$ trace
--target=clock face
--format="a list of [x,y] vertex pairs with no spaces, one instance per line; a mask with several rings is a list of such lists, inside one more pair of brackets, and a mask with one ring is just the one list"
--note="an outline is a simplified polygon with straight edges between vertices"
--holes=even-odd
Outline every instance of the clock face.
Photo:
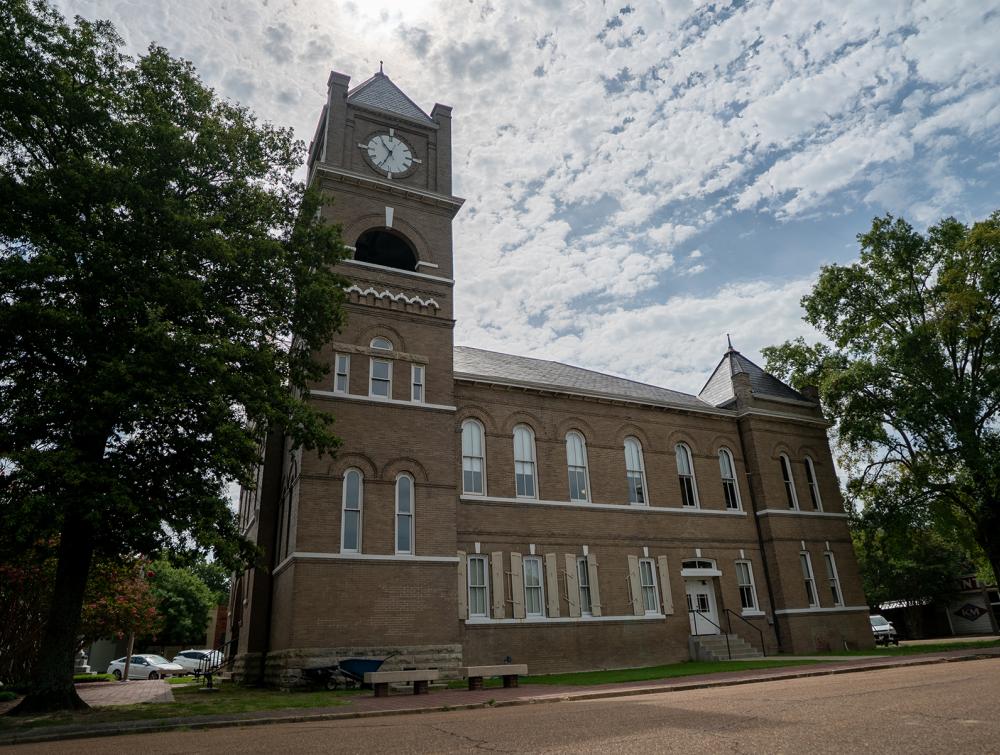
[[400,174],[406,172],[415,161],[410,148],[399,138],[391,134],[379,134],[372,137],[365,146],[369,158],[374,166],[385,173],[390,177],[394,174]]

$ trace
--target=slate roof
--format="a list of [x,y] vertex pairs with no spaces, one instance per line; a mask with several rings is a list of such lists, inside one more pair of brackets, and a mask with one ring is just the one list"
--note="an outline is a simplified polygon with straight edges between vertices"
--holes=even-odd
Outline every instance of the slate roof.
[[553,361],[517,356],[457,345],[454,350],[454,370],[457,377],[494,379],[501,383],[511,383],[533,387],[560,389],[578,393],[615,397],[626,400],[643,401],[704,409],[709,408],[704,401],[692,395],[601,373]]
[[392,113],[427,124],[434,124],[433,120],[425,113],[382,72],[377,72],[373,76],[350,91],[347,100],[349,104],[361,105],[367,107]]
[[806,397],[764,370],[731,347],[725,354],[713,373],[699,394],[699,398],[705,402],[717,407],[726,405],[735,399],[732,381],[733,374],[745,373],[749,376],[751,389],[754,395],[804,401],[810,401]]

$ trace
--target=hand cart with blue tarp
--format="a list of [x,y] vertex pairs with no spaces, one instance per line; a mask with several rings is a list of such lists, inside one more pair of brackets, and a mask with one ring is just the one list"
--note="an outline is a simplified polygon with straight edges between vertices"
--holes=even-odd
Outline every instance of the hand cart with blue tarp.
[[336,664],[325,666],[308,668],[303,670],[304,677],[315,683],[324,686],[330,690],[334,690],[341,687],[350,688],[357,686],[366,687],[364,680],[364,673],[377,672],[388,659],[399,654],[392,653],[381,659],[365,658],[350,658],[342,659]]

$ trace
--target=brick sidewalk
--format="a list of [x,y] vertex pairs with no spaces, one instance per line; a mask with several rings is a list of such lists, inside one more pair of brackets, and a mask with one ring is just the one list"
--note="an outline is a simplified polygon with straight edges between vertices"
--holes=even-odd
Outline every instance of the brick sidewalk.
[[[0,746],[22,742],[162,731],[180,728],[198,728],[352,718],[480,707],[490,704],[498,706],[580,700],[650,694],[798,678],[987,658],[1000,659],[1000,648],[979,648],[909,656],[894,656],[861,657],[785,668],[751,670],[690,676],[672,679],[590,686],[525,685],[513,689],[495,688],[474,691],[464,690],[441,690],[426,695],[398,694],[385,698],[363,695],[352,698],[348,706],[272,710],[233,714],[184,717],[96,724],[89,726],[57,726],[0,734]],[[154,684],[150,682],[130,682],[129,684]]]
[[162,680],[130,680],[126,682],[96,682],[76,685],[76,689],[79,695],[86,703],[94,707],[99,707],[143,703],[169,703],[175,701],[169,684]]

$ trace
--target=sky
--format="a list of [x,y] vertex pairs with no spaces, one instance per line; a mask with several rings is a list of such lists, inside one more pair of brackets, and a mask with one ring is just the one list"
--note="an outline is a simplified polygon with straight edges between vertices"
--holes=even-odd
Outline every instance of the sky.
[[971,0],[897,2],[865,0],[762,2],[579,2],[266,0],[57,0],[62,13],[111,20],[134,54],[154,41],[194,63],[206,84],[309,142],[322,107],[330,69],[349,74],[356,86],[380,68],[427,113],[436,101],[453,107],[454,192],[467,200],[455,222],[456,343],[565,362],[697,394],[725,350],[727,332],[736,348],[760,364],[760,348],[799,336],[819,338],[802,320],[801,302],[825,264],[848,264],[858,256],[857,237],[878,214],[902,215],[921,230],[948,215],[970,223],[1000,208],[1000,3]]

